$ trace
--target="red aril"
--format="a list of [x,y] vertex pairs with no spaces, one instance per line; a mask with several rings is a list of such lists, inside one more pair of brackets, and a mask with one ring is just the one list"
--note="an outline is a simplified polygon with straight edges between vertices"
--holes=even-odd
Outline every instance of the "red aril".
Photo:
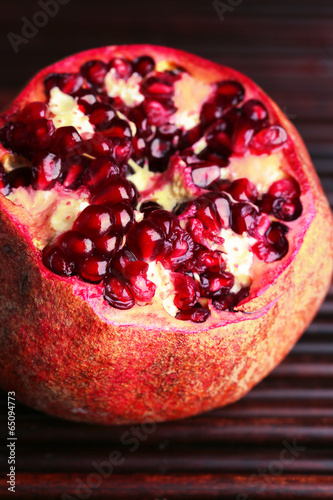
[[114,226],[114,216],[111,210],[105,206],[95,205],[89,205],[79,214],[73,225],[73,230],[77,231],[82,233],[93,240],[102,236],[106,235]]

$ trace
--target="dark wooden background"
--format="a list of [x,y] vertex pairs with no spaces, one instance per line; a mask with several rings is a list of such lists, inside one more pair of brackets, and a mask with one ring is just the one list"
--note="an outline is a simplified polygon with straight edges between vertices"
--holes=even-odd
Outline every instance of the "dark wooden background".
[[[56,420],[20,405],[17,409],[17,499],[102,498],[137,498],[150,500],[221,498],[244,500],[261,498],[274,499],[310,499],[333,498],[333,289],[312,325],[284,362],[243,400],[230,406],[186,421],[162,424],[132,453],[120,441],[122,435],[132,429],[80,425]],[[0,107],[6,106],[30,77],[40,68],[74,52],[97,46],[126,43],[153,43],[178,47],[236,68],[252,77],[274,98],[294,122],[304,138],[331,203],[333,203],[333,3],[329,0],[242,0],[225,0],[225,4],[236,6],[220,19],[212,2],[190,0],[146,1],[130,0],[106,1],[70,0],[53,19],[15,53],[7,37],[9,31],[21,35],[24,17],[31,20],[40,7],[37,1],[2,2],[0,25]],[[89,490],[74,492],[80,481],[87,484],[95,471],[93,463],[107,460],[112,450],[118,450],[125,458],[123,465],[115,467],[111,475]],[[8,471],[6,443],[7,394],[1,392],[1,467],[0,498],[14,498],[7,490],[5,475]],[[294,445],[299,447],[286,455],[288,463],[284,460],[283,449]]]

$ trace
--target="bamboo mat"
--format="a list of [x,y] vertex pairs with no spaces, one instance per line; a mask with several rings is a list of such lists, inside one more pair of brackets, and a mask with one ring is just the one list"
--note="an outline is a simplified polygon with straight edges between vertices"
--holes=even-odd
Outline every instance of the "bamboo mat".
[[[333,499],[333,287],[317,317],[283,363],[242,400],[225,408],[183,421],[161,424],[132,452],[120,441],[129,428],[89,426],[57,420],[21,405],[17,405],[17,496],[9,492],[4,478],[8,470],[6,449],[1,448],[0,498],[37,499],[91,498],[96,499],[147,499],[151,500],[223,498],[239,500],[260,499]],[[15,55],[7,39],[8,31],[20,32],[22,15],[30,19],[38,8],[36,3],[20,0],[7,4],[0,20],[1,46],[0,108],[8,104],[29,77],[41,67],[71,53],[91,47],[115,43],[150,43],[170,45],[196,53],[245,72],[264,88],[280,105],[299,129],[307,145],[329,200],[333,204],[333,5],[331,1],[308,1],[286,0],[271,2],[262,0],[224,1],[228,5],[238,5],[227,11],[221,21],[212,2],[199,1],[139,2],[132,0],[121,3],[101,1],[73,0],[60,7],[59,13]],[[100,484],[84,489],[97,464],[107,460],[112,451],[118,451],[125,460],[111,472],[106,470]],[[2,436],[6,434],[7,395],[1,391],[0,398]]]

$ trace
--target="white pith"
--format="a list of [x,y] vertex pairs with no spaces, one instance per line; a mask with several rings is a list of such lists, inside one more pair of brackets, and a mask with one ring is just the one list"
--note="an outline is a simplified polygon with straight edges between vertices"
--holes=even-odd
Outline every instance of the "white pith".
[[200,121],[200,109],[202,102],[204,102],[212,91],[212,86],[205,83],[199,82],[186,73],[182,75],[181,79],[176,81],[174,85],[174,103],[177,108],[177,112],[172,115],[170,121],[179,127],[188,130],[196,126]]
[[185,185],[183,181],[183,177],[176,172],[172,180],[166,184],[160,189],[154,190],[149,198],[154,201],[161,205],[165,210],[171,211],[178,203],[182,203],[193,199],[193,193],[189,186]]
[[255,185],[259,194],[265,194],[268,190],[270,185],[276,181],[286,177],[286,175],[282,168],[283,166],[283,156],[277,152],[274,154],[264,154],[259,156],[247,154],[242,157],[236,156],[229,157],[230,163],[227,169],[221,169],[222,175],[224,174],[223,170],[227,170],[229,173],[228,177],[223,177],[232,181],[241,178],[246,178]]
[[54,124],[55,128],[58,128],[66,126],[74,126],[82,137],[88,139],[94,134],[94,128],[89,119],[79,108],[74,98],[69,95],[62,92],[58,87],[53,87],[50,92],[50,99],[48,105],[50,116]]
[[[70,229],[77,216],[89,203],[89,193],[84,190],[73,191],[60,187],[56,190],[42,191],[21,187],[14,190],[6,197],[16,205],[23,207],[29,215],[32,227],[36,225],[42,215],[44,221],[45,233],[41,238],[35,237],[32,242],[40,251],[59,234]],[[229,166],[221,169],[221,179],[233,180],[244,177],[254,183],[260,195],[266,193],[272,183],[286,176],[283,170],[282,157],[279,153],[257,156],[247,153],[243,157],[231,156]],[[151,192],[145,198],[159,203],[164,209],[171,211],[178,204],[195,198],[192,188],[184,182],[184,177],[176,173],[159,188],[152,189],[163,174],[151,172],[147,163],[143,168],[130,159],[129,163],[134,173],[127,178],[135,184],[139,192]],[[235,279],[231,292],[236,293],[243,287],[250,286],[252,279],[252,268],[254,256],[251,247],[257,241],[245,233],[238,235],[230,229],[222,229],[219,235],[224,239],[224,243],[220,245],[213,243],[211,249],[223,251],[227,271],[231,272]],[[194,79],[185,73],[175,84],[174,103],[179,110],[172,115],[170,121],[183,129],[190,129],[199,123],[201,103],[207,98],[212,89],[211,85],[195,82],[195,93],[191,92]],[[65,126],[74,126],[85,140],[94,135],[94,126],[90,124],[89,119],[79,108],[75,99],[56,87],[51,90],[48,106],[48,116],[57,128]],[[171,277],[171,272],[164,268],[160,262],[149,262],[147,278],[156,284],[156,292],[152,302],[162,305],[169,315],[175,317],[178,311],[174,304],[175,290]],[[110,97],[120,96],[127,106],[138,106],[145,98],[140,92],[141,76],[135,73],[125,81],[117,78],[115,70],[111,69],[105,79],[105,87]],[[205,138],[201,138],[193,148],[197,154],[206,146]],[[143,215],[136,211],[135,215],[136,221],[142,220]],[[134,124],[130,123],[132,131],[135,134]],[[128,119],[119,113],[121,119]],[[207,298],[199,301],[207,303]]]
[[124,102],[127,106],[132,107],[136,106],[141,103],[144,99],[143,95],[140,91],[140,86],[142,79],[142,77],[136,73],[134,73],[126,80],[118,79],[116,69],[112,68],[107,74],[105,80],[105,87],[107,92],[110,97],[115,97],[119,96]]

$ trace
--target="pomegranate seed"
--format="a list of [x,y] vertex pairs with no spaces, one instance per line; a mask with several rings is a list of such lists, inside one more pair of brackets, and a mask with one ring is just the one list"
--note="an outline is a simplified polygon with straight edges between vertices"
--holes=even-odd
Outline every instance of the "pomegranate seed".
[[217,299],[213,300],[212,304],[213,304],[214,308],[218,310],[226,310],[233,311],[236,305],[247,297],[248,297],[249,293],[249,287],[245,287],[235,294],[233,293],[229,293]]
[[154,222],[148,219],[145,219],[140,222],[135,223],[128,232],[127,237],[127,244],[129,248],[137,257],[140,260],[148,261],[155,260],[163,246],[164,238],[164,234],[161,228]]
[[57,240],[57,245],[67,257],[71,259],[76,263],[81,261],[92,255],[94,247],[92,240],[83,234],[77,231],[71,230],[61,234]]
[[254,123],[247,118],[243,117],[238,120],[235,124],[232,137],[232,149],[233,153],[238,155],[242,155],[248,151],[251,142],[255,132]]
[[63,92],[67,94],[72,95],[76,93],[82,86],[84,82],[83,78],[80,74],[70,73],[62,73],[64,74],[56,73],[52,73],[47,76],[44,81],[44,85],[47,93],[48,94],[53,87],[57,87]]
[[281,223],[273,221],[268,229],[265,234],[265,240],[257,242],[252,248],[253,251],[259,259],[264,261],[267,263],[273,262],[281,259],[288,253],[289,247],[288,241],[285,236],[289,230],[287,226],[286,226]]
[[87,186],[90,190],[92,192],[96,191],[100,186],[108,182],[110,179],[120,175],[120,169],[118,165],[112,157],[104,155],[92,161],[89,168],[84,175],[82,183]]
[[135,136],[132,141],[133,149],[133,157],[135,161],[139,160],[143,158],[147,155],[148,151],[148,149],[144,139],[138,136]]
[[212,193],[212,195],[208,194],[206,197],[213,201],[223,228],[227,228],[230,227],[231,219],[231,206],[230,199],[227,194],[221,193]]
[[150,302],[153,298],[155,294],[156,289],[156,285],[152,282],[147,279],[148,263],[141,261],[135,261],[128,264],[126,268],[126,274],[125,276],[128,280],[128,285],[134,297],[137,301],[141,303],[145,303]]
[[112,121],[116,116],[116,112],[110,105],[102,103],[97,103],[92,106],[92,111],[89,118],[90,123],[96,126],[96,130],[103,131],[108,129]]
[[2,164],[0,162],[0,193],[5,196],[7,196],[10,192],[11,191],[10,186],[7,180],[6,181],[6,176],[4,168]]
[[22,122],[26,124],[30,124],[29,123],[39,119],[42,119],[46,117],[47,108],[47,104],[43,102],[35,101],[36,102],[31,102],[25,105],[25,106],[21,111],[19,117]]
[[155,138],[149,145],[149,151],[148,156],[150,169],[153,171],[163,171],[167,167],[169,159],[173,151],[172,147],[171,142],[159,138]]
[[213,231],[219,231],[221,228],[221,222],[216,206],[214,202],[208,198],[203,196],[196,199],[193,203],[196,208],[196,217],[202,222],[205,229],[209,229]]
[[234,200],[241,201],[248,201],[255,202],[258,195],[257,189],[254,184],[250,182],[247,178],[241,178],[236,180],[232,183],[228,189],[228,191]]
[[192,172],[192,179],[195,185],[202,188],[208,188],[213,182],[217,181],[220,177],[220,167],[210,162],[201,161],[193,165]]
[[267,193],[263,195],[262,199],[257,201],[257,204],[260,210],[260,212],[264,212],[268,214],[272,212],[272,205],[275,198],[269,194]]
[[82,154],[87,154],[95,157],[100,156],[107,154],[113,154],[114,145],[113,140],[105,136],[101,133],[97,132],[91,139],[81,142],[76,150]]
[[208,147],[207,146],[199,155],[200,159],[216,164],[221,168],[225,168],[230,164],[226,155],[215,151]]
[[103,206],[97,205],[89,205],[79,214],[73,225],[73,230],[78,231],[82,233],[88,237],[92,239],[98,238],[105,235],[110,232],[114,225],[114,217],[112,211],[108,208]]
[[255,234],[255,237],[259,239],[263,239],[262,238],[268,229],[271,223],[271,221],[268,215],[264,213],[262,213],[258,216],[257,221],[257,226]]
[[122,119],[116,117],[111,120],[108,127],[107,128],[103,128],[103,132],[107,137],[130,138],[132,137],[131,129],[128,122]]
[[77,155],[74,155],[69,157],[62,160],[62,169],[61,182],[64,187],[68,189],[75,190],[81,185],[83,176],[89,165],[89,161],[87,158],[81,157]]
[[134,212],[132,207],[128,203],[124,202],[120,202],[112,205],[112,211],[114,215],[115,219],[115,230],[121,234],[126,234],[132,225],[134,221]]
[[176,318],[180,320],[190,320],[196,323],[200,323],[205,322],[210,315],[211,314],[209,310],[205,308],[204,308],[200,305],[196,305],[194,306],[189,308],[181,311],[177,313]]
[[10,190],[14,188],[23,187],[28,187],[31,183],[32,173],[31,168],[27,167],[21,167],[13,170],[4,175],[3,176],[3,184],[4,194],[9,194]]
[[75,275],[75,267],[74,263],[67,258],[60,249],[60,248],[53,244],[48,246],[44,248],[43,253],[43,261],[44,265],[54,273],[61,276],[69,277]]
[[292,221],[297,219],[301,215],[302,211],[302,205],[299,199],[295,198],[289,201],[282,198],[276,198],[273,202],[271,211],[275,217],[283,221]]
[[28,147],[27,142],[27,125],[22,122],[17,122],[9,124],[2,129],[3,133],[2,132],[3,138],[3,143],[5,147],[9,147],[13,152],[20,153],[25,153]]
[[207,235],[205,234],[206,232],[203,223],[198,219],[194,217],[191,217],[188,222],[187,225],[187,229],[189,233],[193,239],[197,244],[204,243],[202,242],[206,243]]
[[113,154],[117,162],[122,165],[123,164],[127,162],[131,156],[133,149],[131,140],[129,138],[123,137],[125,138],[114,138],[112,139],[113,145]]
[[50,147],[53,136],[55,129],[53,122],[44,118],[41,118],[30,123],[27,128],[27,142],[30,148],[34,151],[42,151],[47,149]]
[[124,281],[117,277],[111,274],[105,278],[104,283],[104,298],[108,301],[111,306],[121,310],[125,310],[129,309],[133,307],[135,303],[133,296],[128,286],[124,282]]
[[146,274],[149,268],[149,266],[146,262],[137,260],[133,260],[129,262],[128,262],[126,266],[125,271],[122,275],[127,279],[129,279],[138,275],[142,274]]
[[120,251],[115,254],[110,263],[110,268],[113,274],[118,275],[123,278],[127,277],[126,270],[128,265],[132,262],[138,261],[133,253],[125,246]]
[[[153,211],[149,214],[148,219],[153,221],[162,229],[166,237],[170,235],[173,230],[180,226],[177,218],[174,214],[162,209],[158,209]],[[155,202],[150,202],[153,203]]]
[[119,250],[122,240],[121,236],[117,232],[111,231],[111,232],[94,240],[95,248],[95,252],[96,254],[110,258]]
[[224,106],[220,105],[217,101],[217,99],[213,99],[203,104],[200,113],[200,121],[201,121],[203,125],[208,125],[222,118],[225,108]]
[[253,151],[258,154],[269,153],[277,148],[281,146],[287,141],[288,137],[285,129],[278,125],[271,125],[261,130],[255,134],[251,141],[250,146]]
[[108,65],[102,61],[98,60],[90,60],[83,64],[80,69],[81,73],[86,80],[92,85],[96,87],[102,87],[104,83],[105,77],[108,71]]
[[215,183],[210,186],[210,189],[215,192],[228,192],[229,187],[230,189],[231,181],[222,179],[215,182]]
[[172,96],[174,92],[173,86],[172,86],[171,82],[166,79],[154,76],[150,76],[144,80],[141,85],[141,93],[146,96],[155,98],[159,99],[160,98],[168,98]]
[[163,207],[159,204],[156,202],[149,200],[142,202],[142,204],[140,206],[140,212],[144,213],[146,218],[147,217],[148,217],[150,213],[151,213],[156,210],[162,209]]
[[243,101],[245,93],[244,87],[240,83],[236,81],[229,80],[227,81],[223,81],[217,85],[216,93],[221,103],[225,106],[235,106]]
[[192,238],[188,232],[176,227],[165,242],[164,244],[163,255],[160,260],[165,268],[174,270],[187,261],[193,258],[194,252],[194,242]]
[[165,140],[169,140],[172,144],[173,147],[177,147],[179,143],[180,138],[182,131],[175,126],[175,125],[168,123],[166,123],[157,128],[156,133],[156,137],[158,137]]
[[[6,148],[10,147],[9,144],[9,140],[10,132],[13,127],[13,122],[8,122],[6,125],[1,128],[0,129],[0,143]],[[25,124],[24,125],[21,121],[23,128]]]
[[100,282],[104,277],[107,271],[108,261],[104,258],[100,256],[94,255],[89,257],[79,265],[79,272],[82,278],[86,281],[96,283]]
[[56,130],[54,134],[53,139],[51,146],[51,151],[56,154],[58,154],[62,157],[66,157],[81,141],[81,138],[75,127],[71,126],[64,126],[66,127],[61,127]]
[[199,292],[196,284],[193,278],[189,276],[179,273],[175,273],[174,280],[175,292],[174,305],[179,309],[186,309],[194,305],[197,301],[199,297]]
[[150,99],[146,99],[143,103],[143,108],[146,115],[150,124],[156,126],[160,126],[168,122],[170,116],[177,110],[171,101],[165,100],[167,101],[160,102],[156,100]]
[[74,95],[77,99],[77,103],[81,111],[85,114],[91,114],[93,110],[94,105],[97,103],[97,98],[95,93],[90,89],[81,89]]
[[206,141],[208,146],[215,151],[223,155],[228,157],[231,153],[231,140],[227,132],[228,125],[225,120],[220,120],[210,126],[206,133]]
[[44,151],[46,152],[39,152],[34,155],[32,161],[32,185],[33,189],[50,190],[54,185],[59,178],[61,173],[61,161],[60,157],[54,154]]
[[222,252],[218,251],[211,251],[200,245],[201,248],[196,252],[197,258],[194,268],[194,272],[202,273],[208,269],[213,272],[219,273],[225,269],[226,265],[224,261]]
[[[190,129],[181,131],[182,136],[180,140],[179,148],[182,149],[188,148],[198,141],[202,135],[201,125],[200,124]],[[185,153],[184,150],[183,153]],[[194,155],[193,151],[192,152]]]
[[110,104],[114,107],[115,110],[119,111],[126,116],[128,116],[129,110],[125,103],[121,98],[120,96],[116,96],[114,97],[109,99]]
[[137,129],[139,134],[143,138],[147,141],[151,140],[154,136],[154,132],[144,111],[142,106],[138,106],[130,109],[128,117],[131,121],[135,123]]
[[216,298],[228,292],[232,287],[234,283],[234,278],[232,274],[227,272],[215,273],[211,271],[206,271],[205,273],[201,274],[200,279],[201,296],[211,298]]
[[297,219],[302,213],[302,205],[299,199],[300,193],[300,189],[296,180],[291,177],[282,179],[275,182],[271,185],[268,191],[259,202],[258,204],[262,212],[271,213],[277,218],[284,221],[292,221]]
[[254,235],[258,224],[258,213],[255,207],[245,202],[240,202],[232,205],[232,229],[238,234],[243,234],[244,231],[250,236]]
[[223,118],[226,122],[228,125],[227,129],[227,133],[231,136],[232,135],[234,131],[236,126],[240,120],[247,119],[239,108],[231,108],[224,114]]
[[288,201],[300,196],[300,189],[298,184],[296,180],[291,177],[287,177],[289,178],[282,179],[274,182],[269,188],[268,193],[275,198],[283,198]]
[[138,57],[133,61],[134,71],[144,77],[145,76],[149,73],[153,71],[155,67],[155,62],[153,58],[149,56],[146,55]]
[[93,196],[91,202],[92,204],[112,206],[114,204],[122,201],[126,201],[132,205],[136,205],[137,201],[137,192],[134,184],[123,178],[120,177],[113,179],[105,186]]
[[250,99],[243,104],[242,108],[241,108],[245,116],[246,116],[253,121],[262,123],[263,122],[267,120],[268,120],[268,114],[267,110],[263,104],[259,101],[254,99]]
[[110,61],[110,68],[114,68],[118,77],[122,79],[126,79],[132,75],[133,71],[133,66],[131,61],[127,59],[118,57],[114,58]]

